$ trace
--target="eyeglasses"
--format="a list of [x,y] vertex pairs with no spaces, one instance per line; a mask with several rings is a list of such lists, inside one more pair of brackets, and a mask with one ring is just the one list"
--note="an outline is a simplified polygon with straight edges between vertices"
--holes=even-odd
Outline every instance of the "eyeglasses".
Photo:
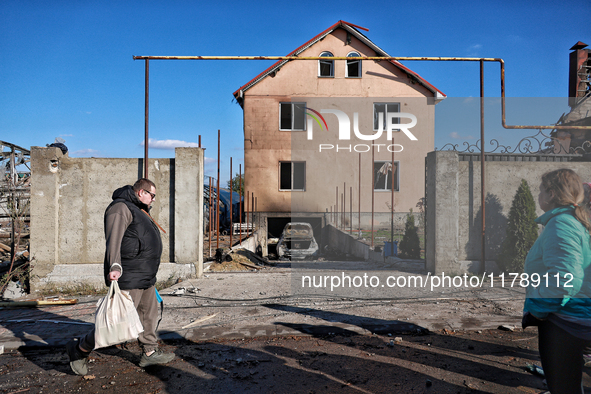
[[142,189],[143,191],[148,193],[149,194],[150,194],[152,200],[155,200],[156,194],[149,191],[145,189]]

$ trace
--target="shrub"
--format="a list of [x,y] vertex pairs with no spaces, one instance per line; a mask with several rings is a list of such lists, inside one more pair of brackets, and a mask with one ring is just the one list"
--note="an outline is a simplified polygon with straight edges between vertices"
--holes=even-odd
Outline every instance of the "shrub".
[[509,215],[506,232],[506,237],[502,245],[499,257],[499,268],[505,272],[518,273],[522,273],[524,268],[524,262],[527,254],[538,236],[538,228],[536,223],[535,202],[527,182],[522,179],[521,184],[518,189],[512,202]]
[[400,254],[402,258],[420,259],[420,241],[417,228],[415,224],[414,216],[411,209],[407,217],[405,227],[405,231],[402,239],[399,245],[400,249]]

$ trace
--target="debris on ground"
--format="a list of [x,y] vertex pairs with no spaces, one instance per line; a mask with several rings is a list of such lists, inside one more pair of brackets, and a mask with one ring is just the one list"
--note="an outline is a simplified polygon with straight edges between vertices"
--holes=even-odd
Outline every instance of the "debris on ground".
[[539,366],[534,364],[528,364],[525,366],[525,370],[533,374],[534,375],[542,377],[545,377],[545,374],[542,367]]
[[0,301],[0,307],[13,307],[11,308],[28,307],[53,306],[58,305],[72,305],[77,303],[78,299],[65,298],[57,297],[51,298],[41,298],[29,299],[21,301]]
[[210,315],[194,321],[182,327],[182,329],[185,329],[193,327],[197,325],[198,324],[211,319],[217,315],[217,313],[213,313],[215,314]]
[[[232,261],[219,263],[215,262],[216,261],[205,263],[204,266],[204,271],[209,272],[226,272],[249,271],[254,271],[254,269],[243,264],[237,259],[233,259]],[[243,258],[247,261],[249,259]]]
[[204,270],[210,272],[223,272],[246,271],[254,271],[263,269],[274,264],[269,262],[264,258],[246,249],[237,249],[229,251],[225,251],[220,248],[216,251],[215,260],[204,264]]
[[[4,251],[4,256],[0,256],[1,260],[0,265],[0,275],[4,275],[9,271],[12,265],[12,271],[19,267],[28,263],[29,263],[28,257],[29,255],[28,251],[20,252],[16,252],[16,257],[14,263],[11,262],[10,247],[6,247],[6,245],[0,243],[0,253]],[[9,249],[6,251],[5,249]]]
[[272,266],[276,264],[270,262],[266,259],[246,249],[237,249],[232,251],[232,254],[233,258],[238,255],[241,256],[245,257],[253,263],[254,263],[261,266]]
[[184,295],[186,293],[186,289],[183,287],[182,287],[174,290],[171,294],[172,295],[177,296]]

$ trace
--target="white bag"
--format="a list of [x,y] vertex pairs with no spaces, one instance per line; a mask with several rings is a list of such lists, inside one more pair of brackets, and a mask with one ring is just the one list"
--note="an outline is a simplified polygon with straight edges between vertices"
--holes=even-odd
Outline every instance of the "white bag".
[[137,338],[140,333],[144,331],[132,299],[130,295],[126,292],[122,292],[119,288],[117,281],[112,281],[107,295],[98,301],[95,319],[95,349],[113,345]]

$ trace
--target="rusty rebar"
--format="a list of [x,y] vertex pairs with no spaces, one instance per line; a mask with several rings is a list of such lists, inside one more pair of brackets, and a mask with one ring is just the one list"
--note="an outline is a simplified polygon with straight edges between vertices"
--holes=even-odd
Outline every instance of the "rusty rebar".
[[149,59],[146,59],[145,62],[145,122],[144,128],[145,133],[144,138],[144,172],[143,177],[148,179],[148,158],[149,136]]
[[[395,158],[395,151],[394,147],[395,141],[394,137],[392,137],[392,145],[393,147],[392,152],[391,175],[391,243],[390,248],[391,246],[390,256],[393,256],[393,247],[394,227],[393,223],[394,219],[394,206],[395,176],[394,172]],[[385,251],[384,254],[385,256]]]
[[246,191],[246,201],[245,199],[246,213],[245,217],[246,223],[246,237],[248,237],[249,229],[250,231],[249,224],[249,198],[250,192],[248,191]]
[[344,206],[345,208],[344,199],[345,191],[344,189],[342,194],[341,192],[340,199],[340,229],[344,229],[345,225],[344,220]]
[[484,62],[480,60],[480,120],[481,158],[481,201],[482,217],[481,240],[481,265],[479,270],[479,274],[484,274],[485,270],[485,244],[486,240],[485,236],[486,230],[485,217],[485,162],[484,139]]
[[209,215],[208,236],[209,250],[209,255],[210,259],[212,257],[211,242],[211,234],[213,213],[212,212],[213,207],[212,202],[212,177],[209,177],[209,207],[208,211]]
[[216,200],[216,224],[217,222],[216,229],[216,253],[219,248],[219,241],[220,219],[220,209],[219,205],[220,201],[220,189],[219,191],[220,185],[220,131],[218,128],[218,144],[217,177]]
[[239,242],[241,245],[242,241],[242,211],[243,205],[242,203],[244,198],[243,194],[242,179],[241,164],[239,164],[239,199],[240,197],[239,204],[239,225],[240,223],[239,232]]
[[233,226],[233,200],[232,175],[233,177],[232,170],[232,157],[230,157],[230,185],[229,183],[230,189],[230,240],[229,247],[232,248],[232,244]]
[[371,225],[371,247],[373,251],[374,245],[374,213],[375,183],[375,157],[374,144],[372,144],[372,159],[371,163],[372,179],[371,188],[372,202]]
[[350,235],[352,235],[352,211],[353,207],[352,192],[352,186],[350,186]]
[[335,227],[339,229],[338,224],[338,205],[339,201],[338,186],[336,187],[335,204],[335,216],[334,214],[335,222]]
[[346,182],[344,182],[343,191],[343,196],[342,203],[343,201],[342,218],[342,227],[344,231],[346,228]]

